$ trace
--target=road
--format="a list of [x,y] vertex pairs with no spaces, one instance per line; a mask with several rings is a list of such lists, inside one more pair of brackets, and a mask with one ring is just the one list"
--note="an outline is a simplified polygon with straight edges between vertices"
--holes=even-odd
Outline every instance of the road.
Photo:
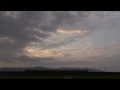
[[63,78],[60,79],[73,79],[73,77],[71,76],[67,76]]

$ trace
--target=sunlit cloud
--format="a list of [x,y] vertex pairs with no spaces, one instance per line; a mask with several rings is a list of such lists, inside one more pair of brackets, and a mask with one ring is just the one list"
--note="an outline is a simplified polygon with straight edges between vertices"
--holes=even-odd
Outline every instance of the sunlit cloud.
[[57,33],[68,34],[78,34],[83,35],[83,34],[88,32],[88,30],[65,30],[59,29],[58,28]]

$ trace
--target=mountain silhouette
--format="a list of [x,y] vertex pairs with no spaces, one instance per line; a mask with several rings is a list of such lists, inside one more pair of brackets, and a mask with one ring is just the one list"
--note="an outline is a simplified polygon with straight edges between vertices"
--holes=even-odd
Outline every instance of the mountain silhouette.
[[70,68],[66,67],[56,68],[50,68],[37,66],[35,67],[27,67],[25,68],[21,67],[17,68],[13,67],[8,67],[0,68],[0,71],[19,71],[32,70],[88,70],[90,72],[103,72],[103,71],[89,68]]

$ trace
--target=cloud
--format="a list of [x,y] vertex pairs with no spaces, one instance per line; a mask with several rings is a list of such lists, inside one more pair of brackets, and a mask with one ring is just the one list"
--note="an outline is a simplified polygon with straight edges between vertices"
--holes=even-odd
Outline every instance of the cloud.
[[[32,42],[39,43],[43,43],[43,44],[44,48],[44,49],[53,48],[57,48],[66,45],[71,42],[75,40],[73,39],[66,41],[54,43],[48,45],[44,44],[43,42],[44,42],[45,39],[50,37],[51,36],[51,32],[54,33],[56,33],[59,28],[63,29],[67,29],[68,31],[74,29],[76,29],[75,26],[76,23],[80,21],[82,21],[88,16],[87,12],[76,12],[77,14],[75,15],[72,13],[68,11],[64,12],[65,11],[50,11],[52,12],[46,11],[0,11],[0,51],[1,55],[0,56],[2,59],[2,61],[9,61],[9,59],[5,59],[5,58],[13,56],[19,56],[23,54],[24,52],[24,48],[28,47]],[[86,13],[85,15],[83,14]],[[12,60],[11,61],[12,63]]]
[[70,30],[72,31],[58,29],[57,32],[57,33],[70,34],[74,34],[74,33],[82,35],[87,32],[89,31],[85,30]]
[[1,62],[14,63],[15,63],[19,61],[19,62],[24,63],[36,64],[39,63],[49,61],[54,61],[56,59],[53,57],[41,57],[29,56],[25,55],[21,55],[19,56],[15,56],[17,57],[12,56],[4,58],[6,60]]
[[18,60],[19,60],[24,63],[36,63],[41,62],[44,61],[42,62],[47,61],[51,61],[56,59],[52,57],[31,57],[23,55],[22,54],[19,58],[18,56]]
[[[36,63],[44,61],[48,62],[49,61],[55,60],[54,57],[47,57],[49,58],[44,57],[40,57],[26,56],[28,52],[24,52],[24,48],[28,48],[33,45],[32,44],[32,43],[36,43],[32,46],[38,50],[35,51],[39,51],[53,49],[59,49],[64,46],[71,45],[69,44],[75,43],[77,47],[77,40],[85,37],[91,34],[94,34],[94,32],[102,30],[119,30],[120,26],[119,24],[120,20],[120,18],[103,18],[105,17],[103,12],[73,11],[0,11],[0,61],[8,63],[12,62],[12,63],[17,61],[22,62],[26,62]],[[107,50],[110,48],[104,47],[93,47],[87,46],[89,47],[82,48],[83,52],[87,53],[88,52],[93,54],[94,51],[99,51],[103,53],[106,49],[106,52],[111,50]],[[73,49],[71,50],[65,51],[66,53],[64,53],[63,56],[70,57],[72,56],[72,54],[68,54],[67,52],[71,52],[79,49]],[[118,54],[119,48],[120,47],[115,48],[115,42],[113,42],[114,46],[114,47],[110,47],[112,48],[117,51]],[[49,42],[48,41],[52,40],[51,37],[53,36],[56,35],[53,41]],[[62,61],[58,62],[62,64],[67,63],[67,61],[65,62],[60,62]],[[73,63],[75,61],[71,61],[67,64]],[[109,59],[105,57],[101,59]],[[97,59],[98,57],[94,58],[90,58],[93,59]],[[70,37],[66,35],[71,34]],[[61,38],[57,40],[58,36]],[[118,57],[117,60],[120,58],[117,56],[115,57]],[[62,39],[63,37],[63,40],[59,40]],[[38,53],[37,56],[39,55]],[[77,65],[77,60],[76,63]]]
[[70,54],[64,54],[64,57],[70,57],[72,55]]
[[72,37],[68,37],[70,38],[65,38],[64,40],[56,42],[52,42],[51,44],[51,42],[47,42],[43,44],[39,44],[38,47],[40,46],[40,50],[53,49],[57,49],[68,45],[76,41],[76,38]]
[[40,29],[44,29],[42,30],[49,32],[54,32],[52,31],[56,32],[56,30],[61,29],[65,30],[63,29],[70,31],[68,30],[77,29],[81,29],[76,27],[76,23],[80,23],[80,22],[84,21],[84,18],[85,20],[87,16],[88,18],[89,12],[84,12],[80,11],[82,12],[78,12],[77,11],[78,15],[74,15],[69,11],[53,11],[52,14],[55,18],[56,19],[51,20],[51,24],[49,25],[44,24],[40,26]]
[[[41,23],[43,22],[42,21],[42,20],[44,12],[21,12],[13,11],[15,12],[9,11],[10,12],[5,11],[1,11],[0,14],[0,51],[1,55],[0,55],[4,61],[8,61],[10,59],[6,59],[6,57],[11,56],[15,56],[22,53],[23,52],[23,48],[27,46],[30,42],[42,42],[42,39],[49,37],[49,34],[45,33],[42,33],[34,29]],[[41,22],[39,21],[41,20]],[[12,60],[11,61],[12,63]]]
[[[46,22],[45,18],[48,17],[50,18],[50,16],[47,16],[47,14],[49,15],[50,12],[46,12],[42,11],[38,12],[38,11],[7,11],[1,11],[0,14],[0,37],[5,37],[10,38],[10,39],[15,41],[16,45],[19,44],[19,48],[26,47],[24,46],[30,42],[37,42],[41,40],[36,37],[44,38],[48,38],[49,36],[49,32],[55,32],[59,27],[64,28],[64,26],[64,25],[66,26],[68,27],[72,25],[69,24],[72,23],[74,27],[74,23],[76,23],[76,20],[79,21],[78,17],[81,18],[86,17],[81,13],[85,13],[87,12],[83,12],[79,13],[79,17],[78,15],[77,17],[73,15],[69,12],[51,12],[52,15],[55,16],[55,19],[51,20],[51,25],[47,25]],[[62,24],[64,24],[63,26]],[[65,23],[64,22],[65,20]]]

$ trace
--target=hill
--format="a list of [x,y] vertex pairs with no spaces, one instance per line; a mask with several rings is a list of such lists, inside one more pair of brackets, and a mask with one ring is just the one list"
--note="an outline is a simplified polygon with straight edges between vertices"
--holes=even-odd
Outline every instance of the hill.
[[35,67],[25,67],[27,68],[19,67],[21,68],[10,67],[0,68],[0,71],[19,71],[32,70],[88,70],[90,72],[103,72],[103,71],[89,68],[70,68],[66,67],[56,68],[50,68],[37,66]]

